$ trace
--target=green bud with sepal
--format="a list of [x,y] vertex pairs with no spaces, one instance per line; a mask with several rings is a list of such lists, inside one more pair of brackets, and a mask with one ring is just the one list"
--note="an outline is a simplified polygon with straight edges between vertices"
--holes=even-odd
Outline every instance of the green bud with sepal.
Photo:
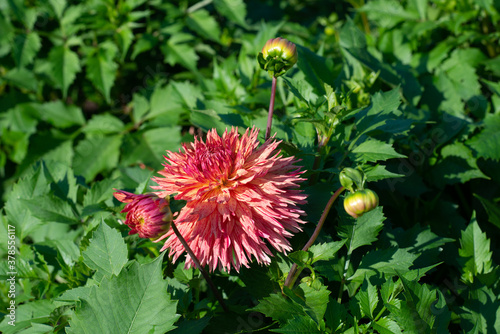
[[349,167],[342,170],[339,176],[340,181],[343,187],[349,190],[350,193],[344,198],[344,208],[348,214],[357,219],[365,213],[370,211],[377,207],[379,203],[378,195],[373,191],[369,189],[365,189],[364,187],[366,180],[366,176],[360,167],[354,168],[349,168]]
[[273,39],[268,40],[259,54],[257,58],[260,66],[262,69],[268,71],[271,77],[277,77],[282,75],[296,63],[298,59],[298,53],[295,44],[281,37],[278,37]]
[[363,189],[366,177],[363,171],[359,168],[352,168],[348,167],[343,169],[340,173],[339,177],[341,185],[345,188],[351,192],[355,192],[355,191]]

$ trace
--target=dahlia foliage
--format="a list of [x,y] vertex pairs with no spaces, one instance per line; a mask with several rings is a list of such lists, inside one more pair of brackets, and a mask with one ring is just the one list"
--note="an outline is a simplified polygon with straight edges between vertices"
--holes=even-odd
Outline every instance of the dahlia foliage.
[[139,195],[120,190],[116,191],[113,196],[120,201],[127,204],[121,212],[127,212],[125,224],[131,228],[128,234],[133,234],[137,233],[142,238],[147,238],[156,239],[169,230],[172,219],[172,213],[171,213],[168,200],[164,198],[160,198],[153,194],[149,194]]
[[[305,213],[296,205],[305,203],[306,196],[298,189],[298,183],[302,181],[300,167],[294,166],[295,161],[294,157],[283,158],[277,149],[279,142],[271,138],[259,147],[258,129],[248,129],[243,135],[239,135],[237,129],[233,128],[220,137],[214,129],[208,132],[206,142],[196,137],[194,143],[185,144],[180,152],[168,152],[163,170],[158,173],[163,177],[155,177],[158,187],[153,187],[165,195],[176,194],[174,199],[188,201],[175,220],[175,224],[203,266],[208,264],[211,271],[217,268],[227,271],[234,267],[238,272],[242,265],[247,267],[253,256],[260,263],[269,264],[272,254],[265,241],[280,252],[286,252],[291,250],[288,238],[301,229],[299,225],[305,222],[299,218]],[[162,250],[169,248],[175,262],[184,251],[184,247],[171,229],[158,240],[166,239]],[[192,259],[187,255],[186,267],[193,265]]]

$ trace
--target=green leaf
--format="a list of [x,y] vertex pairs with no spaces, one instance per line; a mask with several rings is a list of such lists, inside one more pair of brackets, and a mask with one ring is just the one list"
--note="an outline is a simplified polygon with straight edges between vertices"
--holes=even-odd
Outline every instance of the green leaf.
[[103,276],[109,279],[113,275],[118,276],[124,266],[128,260],[128,254],[127,247],[120,233],[114,229],[110,228],[106,223],[102,222],[93,234],[89,245],[86,250],[82,253],[85,264],[90,268],[99,272],[100,276]]
[[318,96],[314,93],[311,85],[306,82],[302,80],[293,79],[285,76],[281,76],[282,80],[286,83],[292,94],[300,100],[307,104],[311,101],[313,103]]
[[311,253],[307,251],[300,250],[290,253],[288,257],[295,263],[300,266],[306,266],[308,263],[311,257]]
[[363,284],[358,292],[355,297],[359,303],[361,308],[362,314],[373,320],[374,315],[373,313],[377,306],[379,300],[378,296],[377,287],[372,285],[369,279],[365,278]]
[[[172,81],[171,84],[163,88],[155,87],[150,99],[150,111],[145,115],[144,119],[153,119],[159,116],[169,116],[166,120],[171,125],[176,125],[180,117],[184,110],[183,100],[177,89],[177,85]],[[197,91],[196,86],[187,84],[181,86],[185,87],[187,86],[191,88],[187,95],[194,103],[198,97],[203,98]],[[189,103],[193,103],[190,100]]]
[[37,300],[19,305],[16,304],[15,323],[15,327],[7,323],[12,320],[8,316],[4,316],[3,320],[0,324],[0,331],[4,334],[9,334],[20,333],[24,329],[30,328],[32,324],[49,322],[50,316],[56,307],[56,303],[50,300]]
[[[54,248],[57,252],[57,256],[61,258],[66,266],[73,266],[78,260],[80,256],[80,250],[76,245],[73,240],[55,239],[40,243],[37,243],[37,245],[42,245],[48,246]],[[66,234],[67,237],[67,231]]]
[[416,254],[421,254],[426,251],[435,250],[440,248],[446,243],[455,241],[455,239],[441,237],[432,232],[429,226],[423,227],[417,224],[410,229],[403,231],[402,229],[392,230],[390,233],[393,241],[391,244],[400,248],[405,248]]
[[172,66],[179,64],[192,71],[196,71],[196,67],[198,59],[193,47],[186,43],[192,41],[192,36],[187,34],[179,33],[169,38],[167,42],[162,44],[161,49],[165,57],[165,62]]
[[272,261],[270,267],[256,266],[255,265],[249,268],[242,267],[240,272],[239,277],[246,287],[253,298],[260,300],[281,289],[278,282],[282,277],[284,272],[288,272],[290,267],[284,268],[280,267],[278,261]]
[[85,124],[85,119],[82,112],[80,108],[74,105],[66,105],[62,100],[56,100],[58,101],[44,103],[41,108],[42,119],[50,123],[56,127],[61,128],[66,128],[77,125],[81,125]]
[[356,26],[352,19],[348,19],[346,23],[345,23],[340,31],[339,35],[340,41],[339,42],[341,47],[348,49],[361,49],[366,47],[366,38],[362,31]]
[[312,254],[312,263],[319,261],[327,261],[334,258],[335,255],[345,243],[345,239],[341,241],[324,243],[314,245],[310,247],[308,251]]
[[118,118],[110,114],[105,113],[95,115],[89,120],[87,124],[82,131],[87,134],[102,135],[110,134],[119,133],[125,130],[125,126],[123,122]]
[[220,116],[213,110],[193,110],[190,114],[190,122],[195,125],[206,131],[215,128],[219,134],[224,132],[227,126],[222,120]]
[[329,299],[330,292],[327,287],[319,283],[321,281],[317,280],[310,286],[306,283],[302,283],[298,286],[302,289],[305,299],[305,307],[306,311],[317,324],[319,325],[324,317]]
[[447,145],[442,148],[441,153],[442,159],[439,160],[431,171],[435,184],[443,188],[445,184],[465,183],[473,179],[480,178],[488,179],[488,178],[478,167],[475,159],[471,150],[461,142],[454,142],[453,144]]
[[334,87],[333,80],[335,76],[333,69],[333,64],[332,60],[318,55],[307,48],[297,44],[298,59],[297,66],[305,75],[305,80],[314,88],[316,95],[324,95],[326,92],[324,83]]
[[68,88],[76,78],[76,75],[81,69],[78,56],[76,53],[69,49],[69,47],[65,45],[60,45],[52,48],[49,54],[49,59],[51,66],[50,73],[53,79],[58,86],[63,92],[63,97],[65,98],[67,94]]
[[145,131],[138,132],[132,136],[126,137],[124,143],[125,153],[122,158],[122,163],[129,165],[134,163],[141,162],[151,166],[157,169],[159,169],[164,161],[163,157],[166,153],[167,150],[174,151],[178,149],[181,143],[180,132],[180,127],[176,126],[170,126],[166,127],[156,128]]
[[172,301],[167,291],[167,283],[162,278],[162,271],[161,267],[162,255],[154,261],[143,266],[134,261],[130,268],[122,270],[118,277],[105,278],[99,286],[92,286],[90,295],[82,299],[81,305],[76,310],[70,321],[68,332],[73,334],[100,333],[119,334],[123,333],[144,334],[162,334],[174,328],[174,322],[180,317],[176,313],[176,302]]
[[398,109],[401,103],[401,96],[398,88],[396,88],[387,92],[378,92],[373,95],[370,105],[359,112],[355,114],[356,120],[356,128],[360,134],[364,134],[374,130],[379,129],[396,118],[402,116],[402,113]]
[[247,13],[246,9],[246,5],[243,0],[215,0],[214,3],[216,9],[219,13],[227,18],[231,21],[240,25],[243,27],[247,28],[248,26],[245,21]]
[[14,37],[14,28],[11,23],[9,18],[4,15],[5,14],[0,14],[0,31],[2,31],[2,34],[0,34],[0,57],[4,57],[6,55],[10,52],[11,52],[12,46],[12,41]]
[[186,24],[189,28],[195,32],[200,34],[201,36],[216,42],[220,42],[220,28],[216,20],[210,15],[208,11],[201,9],[187,15]]
[[83,205],[86,206],[94,204],[98,204],[111,198],[114,191],[113,188],[116,185],[117,181],[110,178],[108,178],[101,181],[95,182],[90,190],[86,194],[83,200]]
[[124,25],[117,29],[118,35],[117,33],[117,38],[118,44],[120,48],[121,54],[121,58],[122,62],[124,61],[131,44],[134,39],[134,35],[131,28],[128,25],[124,24]]
[[500,114],[494,114],[496,115],[487,114],[484,120],[484,129],[478,134],[466,142],[477,154],[480,157],[487,159],[492,159],[496,161],[500,161]]
[[17,132],[21,132],[30,135],[36,132],[37,123],[40,116],[39,107],[40,109],[40,104],[34,103],[19,103],[14,107],[8,110],[3,115],[3,119],[6,123],[4,124],[11,130]]
[[131,104],[130,104],[133,108],[132,115],[132,119],[135,124],[139,124],[143,119],[146,114],[149,110],[150,109],[149,102],[146,97],[143,96],[136,93],[133,97]]
[[432,290],[425,284],[421,285],[417,282],[408,280],[401,276],[402,284],[403,282],[405,301],[402,301],[399,308],[396,306],[389,304],[386,305],[397,322],[401,327],[407,331],[411,332],[415,331],[419,333],[427,333],[433,328],[436,316],[433,313],[433,309],[432,304],[437,301],[436,291]]
[[38,83],[34,73],[24,68],[19,68],[15,67],[17,68],[13,68],[6,73],[3,78],[4,79],[11,84],[12,84],[21,88],[33,91],[37,90]]
[[208,316],[204,316],[203,318],[197,319],[184,320],[184,321],[176,323],[178,327],[169,333],[174,334],[202,334],[204,329],[209,325],[210,321],[212,318]]
[[340,215],[341,221],[339,228],[339,236],[344,239],[346,239],[346,245],[351,253],[360,246],[368,245],[377,240],[377,236],[383,227],[383,222],[385,218],[383,215],[381,206],[376,208],[376,209],[364,214],[356,220],[344,213]]
[[65,8],[66,8],[67,4],[66,0],[51,0],[47,1],[49,2],[55,13],[58,19],[61,19],[63,13]]
[[150,34],[144,33],[146,34],[141,35],[134,44],[131,59],[134,60],[138,55],[142,53],[150,50],[155,47],[158,43],[158,38],[157,38]]
[[[449,80],[450,88],[454,89],[456,94],[462,99],[467,100],[475,96],[479,96],[481,92],[481,87],[478,81],[478,77],[475,69],[482,60],[486,59],[485,55],[478,49],[474,48],[467,48],[463,49],[456,49],[451,53],[450,57],[443,62],[439,70],[445,71],[447,79]],[[464,82],[468,83],[467,87],[462,86]],[[450,92],[446,89],[445,94]]]
[[8,147],[11,147],[11,149],[8,156],[10,160],[16,163],[21,163],[24,159],[26,157],[29,143],[29,134],[20,132],[9,131],[5,131],[2,136],[3,143]]
[[[204,98],[202,93],[200,87],[199,87],[188,82],[178,82],[172,81],[171,84],[173,86],[174,90],[178,95],[180,99],[180,103],[187,109],[195,109]],[[154,109],[154,102],[153,97],[151,98],[152,109]],[[207,103],[212,101],[206,101]]]
[[500,309],[498,306],[500,301],[497,293],[493,291],[485,286],[482,286],[468,292],[470,293],[470,297],[466,299],[464,304],[461,308],[460,316],[461,320],[461,328],[468,333],[497,333],[500,328]]
[[406,11],[401,4],[401,3],[395,0],[375,0],[367,3],[359,9],[362,12],[366,12],[370,19],[376,21],[378,25],[382,27],[389,28],[393,27],[401,22],[408,21],[415,21],[419,19],[418,13]]
[[95,136],[89,137],[79,142],[75,150],[75,156],[73,162],[75,175],[81,175],[88,181],[93,180],[97,174],[111,169],[116,167],[119,156],[119,150],[122,139],[122,135],[115,135],[111,136]]
[[271,332],[290,334],[316,333],[322,333],[318,328],[317,324],[309,317],[303,316],[296,316],[294,315],[287,324],[279,329],[270,329]]
[[45,222],[55,222],[71,224],[75,224],[79,223],[79,216],[73,209],[72,205],[68,202],[58,197],[51,195],[44,195],[31,198],[23,201],[33,216]]
[[377,330],[380,334],[399,334],[403,332],[398,324],[398,323],[388,317],[382,317],[374,323],[373,324],[373,328]]
[[40,38],[36,32],[30,32],[28,33],[24,33],[18,34],[15,38],[13,42],[12,53],[17,65],[19,68],[24,67],[32,63],[36,55],[41,47],[41,42]]
[[102,44],[91,51],[87,57],[87,76],[94,85],[105,97],[107,102],[110,103],[110,91],[116,77],[118,66],[113,60],[117,52],[116,48],[113,44],[108,43]]
[[51,180],[46,176],[44,164],[39,162],[30,167],[25,176],[17,181],[8,195],[5,205],[6,218],[18,229],[17,234],[21,240],[29,234],[37,225],[42,224],[40,220],[36,218],[31,214],[31,210],[26,210],[26,206],[22,200],[28,200],[38,196],[42,196],[48,192],[50,188],[48,186]]
[[471,221],[465,230],[461,232],[459,255],[462,259],[463,278],[472,283],[477,275],[490,272],[492,268],[492,253],[490,250],[490,241],[487,237],[481,230],[474,215]]
[[340,40],[341,50],[347,61],[356,71],[355,76],[365,76],[364,71],[361,65],[365,66],[372,71],[379,74],[380,79],[386,82],[395,89],[401,84],[404,94],[410,102],[414,105],[418,104],[422,94],[422,87],[411,71],[403,66],[391,66],[387,63],[380,60],[369,52],[367,48],[366,38],[363,33],[357,27],[350,18],[342,28],[340,34]]
[[488,215],[488,221],[490,222],[499,228],[500,228],[500,206],[484,198],[477,194],[474,194],[475,197],[479,199],[486,211]]
[[362,282],[364,278],[383,273],[390,275],[396,275],[397,273],[404,274],[410,271],[410,269],[418,255],[408,252],[408,250],[401,248],[388,248],[372,251],[365,255],[353,275],[349,277],[349,280],[358,282]]
[[367,162],[376,162],[381,160],[384,161],[389,159],[398,158],[405,158],[407,157],[396,152],[392,146],[392,145],[378,140],[372,139],[368,139],[353,149],[350,154],[353,155],[353,160],[364,163]]
[[395,178],[404,177],[404,175],[391,172],[386,169],[386,166],[380,165],[376,164],[378,165],[373,166],[369,166],[366,168],[364,168],[364,172],[366,176],[366,181],[369,182],[373,182],[389,178]]
[[306,315],[301,306],[296,304],[291,300],[285,297],[280,293],[274,293],[260,301],[258,305],[257,305],[250,310],[260,312],[262,313],[283,325],[287,323],[289,319],[295,316],[298,317]]
[[347,316],[347,312],[344,306],[335,300],[330,298],[327,306],[327,310],[325,316],[325,320],[327,325],[330,329],[335,330],[343,323]]

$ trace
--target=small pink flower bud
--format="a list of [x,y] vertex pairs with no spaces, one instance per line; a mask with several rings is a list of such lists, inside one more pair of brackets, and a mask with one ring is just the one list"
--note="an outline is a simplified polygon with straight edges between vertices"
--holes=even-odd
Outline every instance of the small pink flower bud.
[[170,225],[172,221],[172,213],[169,206],[169,202],[166,198],[161,198],[152,193],[140,195],[135,194],[120,190],[114,193],[114,197],[120,201],[127,204],[121,212],[127,212],[125,224],[131,228],[128,235],[138,233],[140,238],[149,238],[155,240],[164,234],[170,229]]

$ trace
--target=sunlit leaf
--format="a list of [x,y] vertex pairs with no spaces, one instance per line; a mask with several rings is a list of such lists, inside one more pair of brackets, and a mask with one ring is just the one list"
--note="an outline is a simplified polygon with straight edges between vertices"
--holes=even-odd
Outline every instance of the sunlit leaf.
[[49,58],[51,65],[51,75],[56,84],[62,89],[64,98],[67,94],[68,88],[72,84],[76,77],[76,74],[81,71],[80,62],[77,54],[70,49],[65,45],[61,45],[56,47],[52,48],[49,54]]
[[106,223],[102,222],[93,234],[88,247],[82,254],[84,259],[84,263],[92,269],[98,271],[100,275],[110,279],[113,275],[118,276],[124,266],[127,262],[127,248],[120,233],[117,231],[109,227]]
[[171,300],[170,296],[167,292],[167,282],[162,278],[161,261],[161,256],[156,260],[146,265],[141,265],[135,262],[128,268],[122,271],[119,275],[104,279],[99,286],[92,286],[89,297],[82,297],[80,306],[75,311],[70,321],[70,327],[66,331],[75,334],[92,332],[97,333],[125,333],[148,334],[155,333],[160,334],[175,328],[173,324],[180,317],[176,313],[176,302]]

